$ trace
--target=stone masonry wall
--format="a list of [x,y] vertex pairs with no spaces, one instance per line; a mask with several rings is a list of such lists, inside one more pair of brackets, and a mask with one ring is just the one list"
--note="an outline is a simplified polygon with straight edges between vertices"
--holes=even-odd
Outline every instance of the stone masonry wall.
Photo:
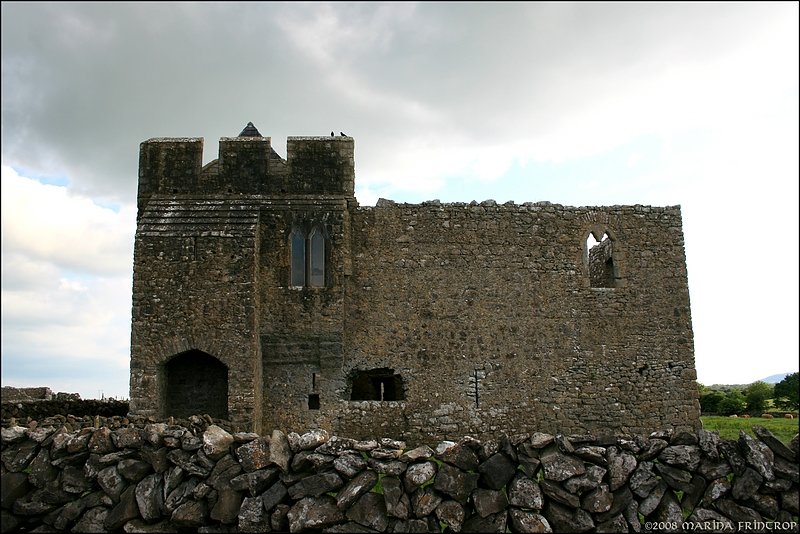
[[[540,430],[579,433],[602,429],[643,434],[667,426],[689,431],[699,425],[689,298],[679,207],[630,206],[579,208],[546,203],[498,204],[494,202],[401,204],[381,200],[376,207],[355,210],[352,223],[352,276],[347,278],[343,339],[345,375],[353,369],[389,368],[402,375],[406,398],[388,403],[350,403],[348,385],[333,399],[320,398],[342,415],[333,431],[353,436],[387,424],[405,428],[397,435],[411,441],[427,429],[437,429],[428,439]],[[609,234],[619,277],[614,287],[590,287],[586,239],[591,231]]]
[[[532,431],[586,434],[597,432],[647,434],[662,427],[691,432],[700,427],[689,297],[680,207],[622,206],[571,207],[544,202],[500,205],[495,202],[401,204],[382,199],[373,207],[359,207],[355,197],[354,141],[348,137],[289,137],[284,161],[252,126],[247,136],[220,139],[219,158],[202,167],[202,138],[151,139],[140,145],[139,204],[134,260],[131,354],[131,413],[159,418],[197,412],[233,422],[242,430],[301,432],[310,427],[362,439],[379,432],[413,444],[472,435],[481,439]],[[291,250],[299,235],[301,240],[324,240],[324,261]],[[592,257],[585,244],[589,235],[608,238]],[[599,284],[590,273],[593,263],[604,269]],[[300,274],[317,268],[316,282]]]
[[323,430],[285,434],[277,429],[267,436],[229,431],[193,416],[193,427],[116,419],[113,426],[72,425],[59,418],[1,429],[2,532],[428,532],[585,532],[796,531],[798,518],[798,435],[788,448],[763,427],[753,427],[758,440],[742,432],[738,440],[721,440],[716,433],[663,431],[644,436],[593,439],[541,433],[519,434],[484,441],[468,438],[409,448],[403,442],[387,438],[365,440],[331,437]]

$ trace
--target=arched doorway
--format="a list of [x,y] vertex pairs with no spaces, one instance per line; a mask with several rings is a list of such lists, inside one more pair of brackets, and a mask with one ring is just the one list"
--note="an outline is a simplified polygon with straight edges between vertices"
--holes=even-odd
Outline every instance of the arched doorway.
[[228,368],[216,358],[199,350],[191,350],[175,356],[166,363],[164,368],[166,388],[164,394],[166,416],[182,417],[207,414],[214,418],[221,419],[228,419]]

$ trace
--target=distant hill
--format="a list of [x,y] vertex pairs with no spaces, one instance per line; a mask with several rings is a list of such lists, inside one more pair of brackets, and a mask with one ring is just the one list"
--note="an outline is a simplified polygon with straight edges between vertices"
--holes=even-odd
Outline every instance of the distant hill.
[[761,381],[770,384],[776,384],[780,382],[787,376],[793,373],[780,373],[782,374],[777,374],[769,376],[765,378],[761,379]]
[[[711,390],[716,391],[743,390],[751,384],[714,384],[706,387]],[[787,375],[795,373],[798,371],[794,371],[791,373],[782,373],[768,376],[768,377],[757,380],[768,384],[776,384],[782,381]]]

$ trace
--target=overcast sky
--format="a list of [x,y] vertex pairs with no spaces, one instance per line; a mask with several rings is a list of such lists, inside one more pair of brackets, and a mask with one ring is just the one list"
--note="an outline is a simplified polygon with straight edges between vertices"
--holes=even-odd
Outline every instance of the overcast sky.
[[546,201],[574,206],[634,204],[682,206],[698,377],[703,384],[746,383],[798,368],[798,3],[330,3],[2,3],[2,384],[80,393],[83,398],[128,397],[132,268],[139,143],[151,137],[205,137],[204,163],[216,159],[219,137],[236,136],[250,120],[285,158],[286,136],[346,132],[356,143],[356,197],[365,206],[382,197],[398,201]]

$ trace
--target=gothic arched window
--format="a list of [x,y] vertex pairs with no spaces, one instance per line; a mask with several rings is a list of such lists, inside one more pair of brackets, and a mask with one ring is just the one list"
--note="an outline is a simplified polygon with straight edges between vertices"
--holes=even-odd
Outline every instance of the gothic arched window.
[[309,245],[308,249],[310,252],[309,256],[308,279],[309,286],[314,287],[325,287],[325,239],[320,230],[315,227],[311,231],[308,241]]
[[299,228],[294,228],[290,234],[291,276],[291,287],[325,287],[326,240],[321,228],[315,225],[307,232]]
[[296,287],[304,287],[306,283],[306,241],[305,236],[299,229],[293,229],[290,235],[291,257],[291,286]]

